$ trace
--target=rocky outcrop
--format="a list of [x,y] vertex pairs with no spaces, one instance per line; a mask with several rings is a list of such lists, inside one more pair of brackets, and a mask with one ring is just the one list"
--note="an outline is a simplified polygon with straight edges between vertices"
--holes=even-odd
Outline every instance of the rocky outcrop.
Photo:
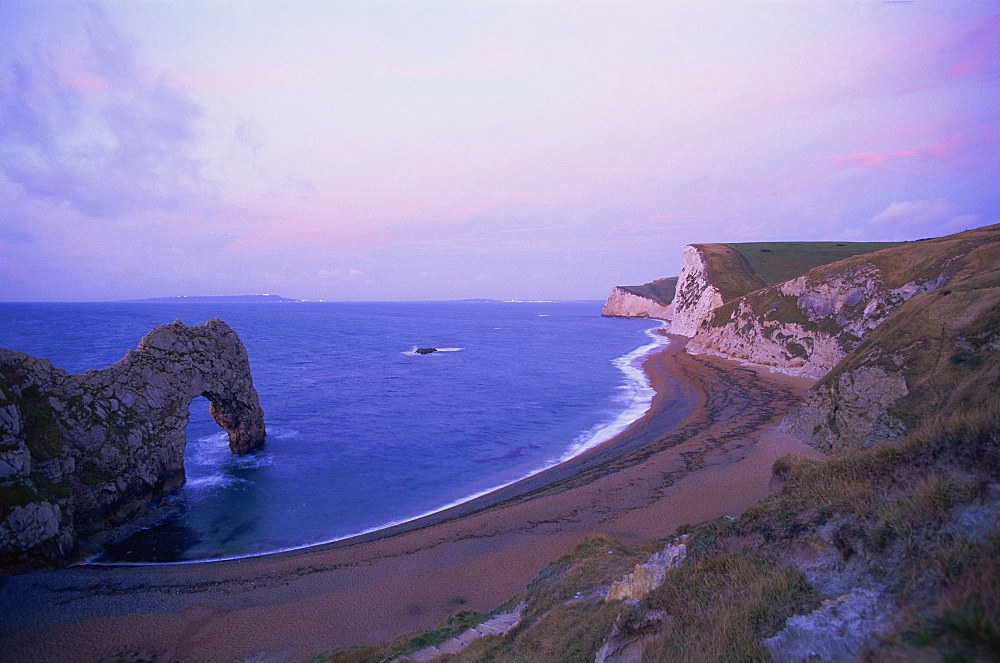
[[[636,565],[633,571],[611,584],[605,597],[605,602],[624,601],[635,604],[662,585],[669,571],[680,567],[686,558],[688,535],[683,535],[673,542],[666,544],[661,552],[654,553],[646,563]],[[640,663],[648,659],[646,652],[648,646],[663,638],[658,631],[664,620],[670,618],[664,611],[647,612],[639,623],[629,623],[627,628],[622,628],[621,616],[595,657],[596,663]]]
[[928,240],[855,257],[813,269],[799,277],[775,286],[753,292],[719,307],[703,320],[686,348],[693,353],[708,353],[768,367],[778,372],[817,378],[825,375],[906,302],[915,296],[939,289],[963,273],[969,255],[979,247],[997,241],[997,230],[982,229],[935,240]]
[[670,305],[663,305],[653,299],[632,293],[622,287],[614,287],[602,310],[602,316],[609,317],[648,318],[667,320],[671,320],[672,314]]
[[713,311],[727,302],[767,285],[743,256],[733,249],[723,244],[695,244],[684,247],[682,267],[673,304],[673,318],[671,322],[671,332],[685,336],[693,336]]
[[782,631],[763,642],[775,663],[797,663],[805,661],[836,662],[862,660],[860,653],[879,635],[889,630],[892,624],[886,601],[870,590],[856,589],[835,599],[826,601],[821,608],[807,615],[800,615],[790,618]]
[[175,488],[184,482],[183,457],[190,402],[197,396],[207,397],[213,418],[228,434],[233,453],[245,453],[263,444],[265,433],[263,415],[251,377],[246,350],[235,332],[220,320],[188,328],[178,321],[154,329],[120,361],[105,369],[70,375],[45,360],[0,348],[0,560],[7,571],[39,564],[60,565],[98,545],[107,528],[125,523],[156,494]]
[[617,286],[613,288],[602,310],[602,316],[613,317],[648,318],[667,320],[672,319],[672,306],[677,280],[676,276],[655,281],[639,286]]
[[595,663],[642,663],[652,660],[648,652],[651,646],[665,639],[659,629],[671,618],[665,611],[650,611],[645,613],[637,623],[630,623],[626,629],[622,628],[620,615],[607,639],[596,653]]
[[611,585],[606,596],[606,601],[627,600],[638,601],[645,597],[648,593],[661,585],[668,571],[679,567],[683,562],[687,553],[687,538],[685,534],[676,542],[667,544],[661,552],[654,553],[648,562],[641,564],[637,564],[633,571]]

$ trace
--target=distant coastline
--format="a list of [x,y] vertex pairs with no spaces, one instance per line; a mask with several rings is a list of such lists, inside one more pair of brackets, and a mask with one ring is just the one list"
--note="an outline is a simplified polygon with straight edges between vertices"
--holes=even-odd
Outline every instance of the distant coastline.
[[298,302],[303,301],[270,294],[253,294],[248,295],[200,296],[177,296],[140,299],[119,300],[115,303],[155,303],[174,304],[181,303],[204,304],[227,303],[275,303]]
[[[253,294],[245,295],[189,296],[185,295],[136,299],[115,300],[108,303],[140,303],[175,304],[180,303],[203,304],[232,303],[338,303],[368,303],[351,300],[315,300],[290,298],[271,294]],[[587,299],[549,300],[504,300],[484,298],[471,298],[452,300],[399,300],[414,303],[440,302],[445,303],[473,303],[494,304],[517,303],[603,303],[605,300]],[[392,303],[389,301],[374,301],[370,303]]]

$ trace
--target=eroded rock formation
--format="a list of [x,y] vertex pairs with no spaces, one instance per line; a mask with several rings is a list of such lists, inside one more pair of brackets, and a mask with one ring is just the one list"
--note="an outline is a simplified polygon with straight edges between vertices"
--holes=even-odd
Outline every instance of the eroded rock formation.
[[652,591],[661,585],[668,571],[679,567],[685,560],[687,553],[687,535],[681,537],[674,543],[668,543],[661,552],[654,553],[648,562],[641,564],[637,564],[633,571],[611,585],[606,596],[606,601],[627,600],[639,601]]
[[613,288],[602,310],[602,316],[613,317],[648,318],[667,320],[672,318],[672,302],[676,289],[677,277],[672,277],[655,281],[639,286],[617,286]]
[[121,360],[109,367],[73,375],[55,367],[47,360],[0,348],[0,560],[7,571],[23,565],[62,564],[98,545],[107,529],[126,522],[155,495],[174,488],[185,482],[183,458],[191,400],[201,395],[208,399],[212,416],[227,433],[233,453],[245,453],[263,444],[265,433],[263,414],[252,381],[246,350],[236,333],[219,319],[189,328],[178,321],[155,328]]
[[690,352],[713,354],[768,367],[778,372],[818,378],[827,374],[871,333],[913,297],[943,288],[956,279],[965,279],[968,271],[983,263],[980,248],[997,243],[1000,233],[993,227],[887,249],[815,268],[799,277],[737,298],[714,310],[699,327],[687,347]]
[[714,310],[731,300],[767,285],[756,272],[738,252],[722,244],[697,244],[684,247],[682,267],[673,304],[673,314],[671,332],[692,337]]

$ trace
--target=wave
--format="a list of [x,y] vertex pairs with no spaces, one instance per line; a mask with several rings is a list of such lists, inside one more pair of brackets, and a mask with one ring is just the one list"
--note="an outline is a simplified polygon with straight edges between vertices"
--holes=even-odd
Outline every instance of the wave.
[[627,382],[619,387],[620,393],[617,399],[624,405],[624,409],[609,422],[598,425],[577,437],[564,455],[559,459],[559,463],[567,461],[615,437],[648,412],[655,392],[642,365],[647,356],[669,344],[670,340],[661,333],[666,327],[667,324],[644,331],[652,342],[614,360],[614,364],[625,376]]
[[[259,450],[246,454],[236,455],[230,450],[228,435],[224,430],[197,438],[194,442],[189,444],[185,454],[188,467],[203,475],[186,479],[185,486],[196,489],[222,487],[246,480],[233,477],[228,473],[233,470],[248,470],[272,466],[276,461],[276,453]],[[288,439],[296,436],[300,433],[294,429],[277,427],[268,430],[268,437],[277,440]]]
[[189,478],[184,483],[186,489],[192,490],[198,492],[204,492],[215,489],[224,488],[240,483],[251,483],[247,480],[221,473],[217,473],[201,477]]

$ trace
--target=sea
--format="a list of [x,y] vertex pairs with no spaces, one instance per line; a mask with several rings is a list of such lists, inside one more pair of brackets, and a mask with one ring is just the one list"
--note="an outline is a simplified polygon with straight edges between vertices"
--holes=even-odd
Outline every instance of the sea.
[[[282,303],[0,303],[0,346],[47,359],[71,373],[108,366],[118,360],[155,326],[179,319],[189,326],[219,317],[236,331],[247,348],[254,382],[265,414],[267,437],[262,449],[238,457],[229,451],[227,436],[210,417],[204,397],[192,401],[185,453],[186,484],[150,505],[156,522],[92,560],[98,563],[206,562],[290,550],[373,532],[455,506],[559,464],[616,435],[647,411],[654,394],[640,365],[644,357],[669,341],[656,331],[658,321],[600,317],[601,302],[436,302],[370,303],[290,302]],[[430,347],[439,351],[421,355],[415,349]]]

